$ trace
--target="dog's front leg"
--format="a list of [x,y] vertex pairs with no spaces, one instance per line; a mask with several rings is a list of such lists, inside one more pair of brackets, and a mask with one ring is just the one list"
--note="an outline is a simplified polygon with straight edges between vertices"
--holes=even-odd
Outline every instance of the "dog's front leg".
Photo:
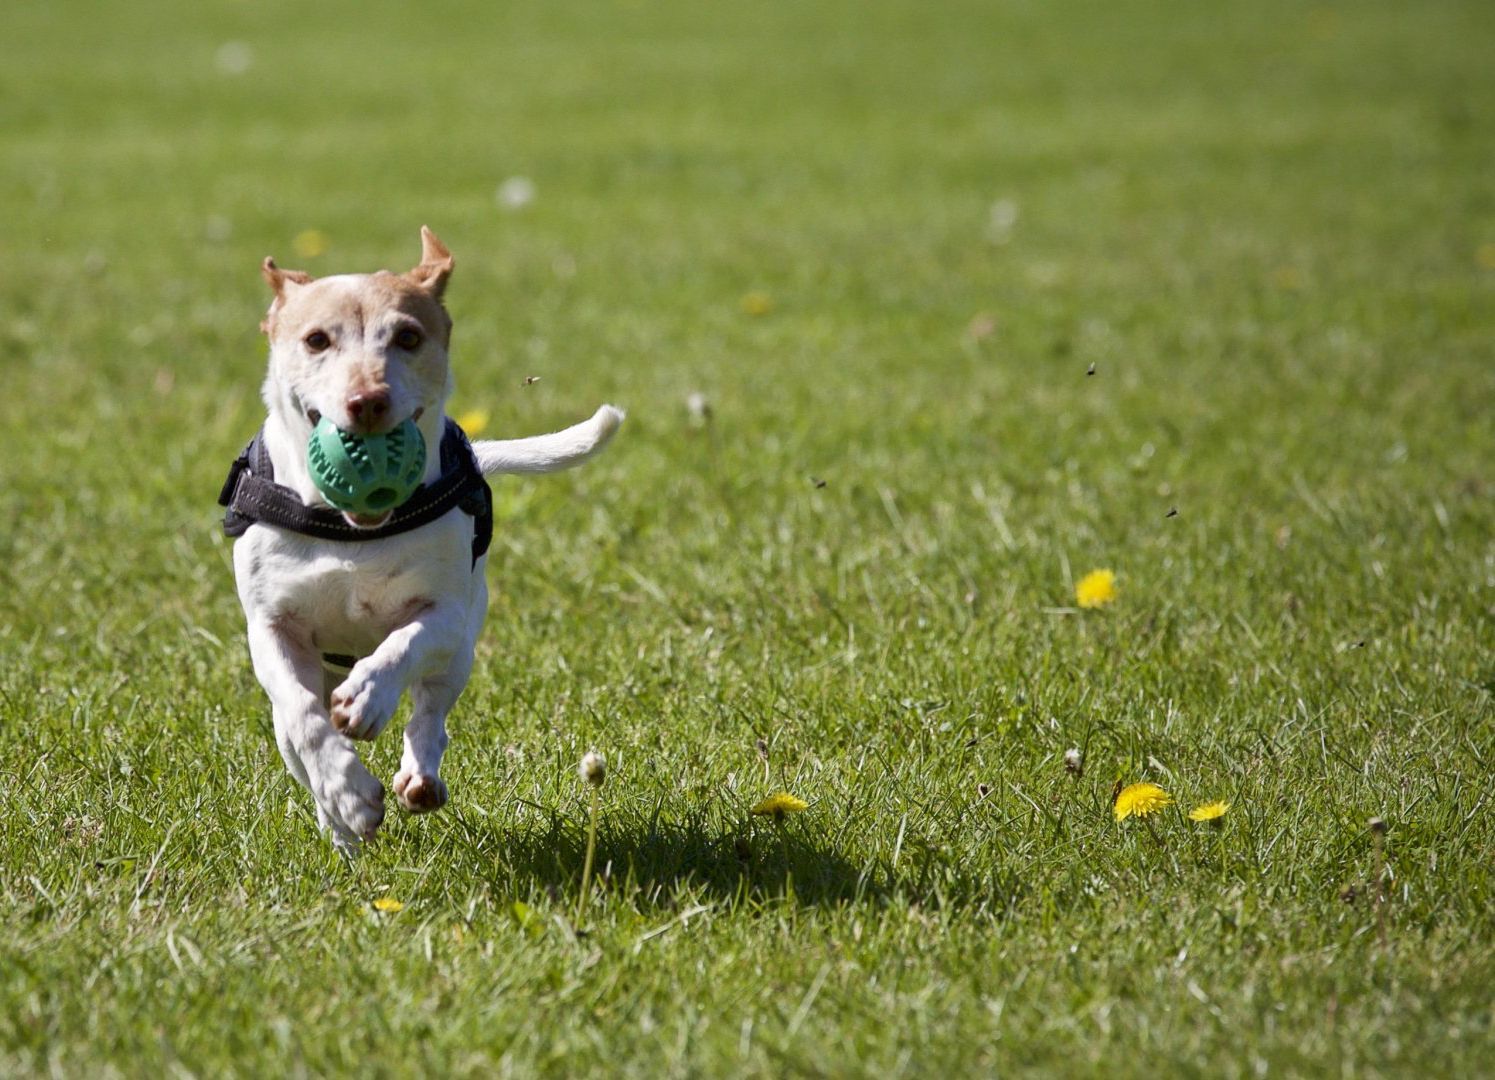
[[351,738],[374,740],[390,720],[407,685],[447,669],[464,639],[465,611],[454,603],[434,603],[418,611],[409,621],[395,628],[371,654],[358,661],[341,685],[332,691],[330,720],[335,728]]
[[321,668],[318,653],[291,627],[271,621],[251,619],[247,636],[255,673],[271,700],[277,743],[294,776],[310,790],[317,805],[319,820],[341,850],[355,851],[361,841],[372,837],[384,817],[384,789],[363,765],[350,741],[332,728],[320,697]]

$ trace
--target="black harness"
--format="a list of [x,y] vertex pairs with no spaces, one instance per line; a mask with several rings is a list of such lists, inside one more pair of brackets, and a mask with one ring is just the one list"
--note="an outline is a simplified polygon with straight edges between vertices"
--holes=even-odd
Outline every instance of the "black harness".
[[263,427],[233,463],[217,501],[225,508],[223,527],[226,535],[237,539],[256,521],[322,540],[359,542],[379,539],[408,532],[435,521],[455,507],[474,518],[473,563],[489,549],[493,526],[492,495],[464,431],[448,417],[440,447],[441,475],[431,484],[423,485],[380,526],[368,529],[351,526],[340,513],[329,508],[307,506],[293,490],[275,483],[273,465],[264,443]]

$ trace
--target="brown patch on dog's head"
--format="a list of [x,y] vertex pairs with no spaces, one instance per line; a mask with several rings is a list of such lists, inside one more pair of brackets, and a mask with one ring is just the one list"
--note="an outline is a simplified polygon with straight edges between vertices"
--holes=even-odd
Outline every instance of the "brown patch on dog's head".
[[449,250],[429,228],[423,225],[421,229],[422,254],[420,263],[404,275],[405,279],[431,293],[439,302],[442,297],[448,280],[454,268],[454,261]]

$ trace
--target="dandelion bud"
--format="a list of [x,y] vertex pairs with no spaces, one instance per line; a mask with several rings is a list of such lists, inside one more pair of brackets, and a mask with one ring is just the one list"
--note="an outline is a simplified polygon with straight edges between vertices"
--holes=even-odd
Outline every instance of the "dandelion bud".
[[1065,752],[1063,760],[1066,771],[1077,777],[1083,776],[1084,766],[1083,754],[1079,748],[1071,748]]
[[686,405],[689,416],[693,424],[697,426],[703,426],[712,420],[712,409],[709,401],[704,394],[699,391],[693,391],[687,396]]
[[604,756],[595,751],[589,751],[581,758],[578,769],[581,779],[591,786],[600,788],[604,784],[606,775],[606,761]]
[[1376,817],[1369,821],[1369,828],[1372,833],[1379,836],[1385,834],[1387,830],[1387,824],[1383,818]]

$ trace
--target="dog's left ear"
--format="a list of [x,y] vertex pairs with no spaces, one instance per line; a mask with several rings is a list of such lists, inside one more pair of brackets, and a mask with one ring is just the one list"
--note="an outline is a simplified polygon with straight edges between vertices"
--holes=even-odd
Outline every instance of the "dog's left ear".
[[404,276],[415,284],[429,291],[439,300],[442,296],[455,263],[450,252],[428,227],[422,226],[421,232],[422,246],[421,262]]

